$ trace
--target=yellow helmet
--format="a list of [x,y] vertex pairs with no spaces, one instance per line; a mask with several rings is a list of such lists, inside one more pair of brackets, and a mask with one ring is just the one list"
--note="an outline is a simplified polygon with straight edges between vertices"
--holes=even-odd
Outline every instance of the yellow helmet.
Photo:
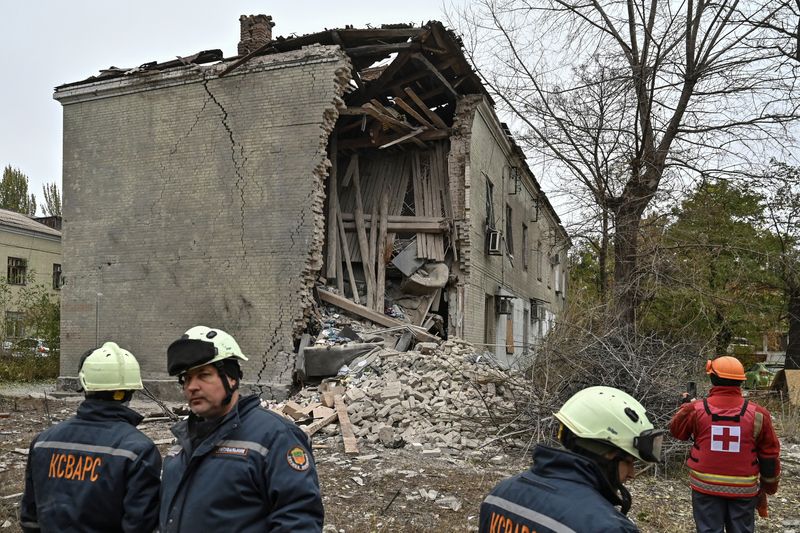
[[554,416],[579,439],[585,439],[613,446],[643,461],[660,462],[664,431],[655,429],[647,417],[645,408],[631,396],[620,390],[611,387],[593,386],[582,390],[573,395]]
[[81,387],[88,392],[128,390],[139,390],[143,389],[138,361],[130,352],[121,348],[115,342],[106,342],[100,347],[90,352],[83,358],[78,377]]
[[173,342],[167,349],[167,363],[169,375],[174,376],[180,375],[191,369],[220,361],[224,359],[233,358],[245,361],[249,360],[242,352],[238,344],[231,335],[222,330],[203,326],[195,326],[186,331],[181,338]]

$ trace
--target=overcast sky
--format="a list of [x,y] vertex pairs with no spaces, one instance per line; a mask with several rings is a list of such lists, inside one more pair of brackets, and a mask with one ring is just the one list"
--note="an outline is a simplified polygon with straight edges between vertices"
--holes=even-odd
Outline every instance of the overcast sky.
[[235,55],[239,36],[238,17],[242,14],[270,14],[276,24],[273,36],[310,33],[351,24],[356,27],[377,26],[389,23],[423,23],[429,20],[444,20],[441,0],[417,0],[357,2],[349,0],[328,1],[172,0],[103,1],[97,0],[0,0],[0,49],[3,55],[0,88],[0,167],[13,166],[29,176],[29,190],[37,194],[38,204],[42,203],[42,183],[57,182],[61,187],[62,161],[62,106],[52,98],[53,88],[61,84],[84,79],[109,66],[132,67],[151,61],[163,61],[209,49],[221,49],[226,57]]

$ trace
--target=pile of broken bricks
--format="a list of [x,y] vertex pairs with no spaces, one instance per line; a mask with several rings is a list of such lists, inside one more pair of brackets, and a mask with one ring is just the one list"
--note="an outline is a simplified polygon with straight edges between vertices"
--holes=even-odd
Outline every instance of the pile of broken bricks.
[[[461,454],[475,452],[497,440],[501,419],[506,421],[526,392],[525,381],[518,372],[500,369],[483,355],[478,354],[471,344],[459,339],[450,339],[439,344],[431,342],[418,343],[413,351],[401,352],[387,348],[377,348],[353,360],[342,368],[337,377],[328,379],[316,386],[306,386],[289,401],[273,406],[273,410],[295,421],[309,436],[337,421],[344,440],[346,453],[358,453],[358,439],[392,448],[403,446],[418,450],[422,455]],[[520,429],[512,424],[502,424],[503,435]]]

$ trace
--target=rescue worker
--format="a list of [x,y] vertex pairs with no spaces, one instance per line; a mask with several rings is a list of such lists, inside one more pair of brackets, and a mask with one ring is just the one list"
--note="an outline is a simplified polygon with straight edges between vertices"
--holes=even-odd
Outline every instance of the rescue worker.
[[574,532],[637,532],[638,528],[626,515],[631,505],[631,496],[622,484],[635,476],[634,463],[636,459],[653,462],[659,461],[665,430],[655,430],[643,406],[631,396],[615,388],[597,386],[584,389],[573,395],[554,416],[560,423],[558,438],[564,449],[540,445],[534,448],[532,469],[500,482],[485,499],[480,509],[480,533],[518,532],[523,533]]
[[239,362],[248,360],[232,336],[222,330],[195,325],[167,349],[168,374],[178,377],[191,412],[187,420],[179,422],[172,429],[178,443],[165,457],[162,481],[160,528],[161,533],[215,531],[258,532],[320,532],[323,524],[323,508],[316,470],[307,436],[293,424],[260,406],[260,398],[255,395],[240,398],[238,389],[242,375]]
[[751,532],[755,530],[755,510],[758,504],[761,514],[766,516],[766,494],[773,494],[777,491],[780,473],[780,444],[773,427],[770,413],[762,407],[742,397],[741,386],[746,379],[741,362],[733,356],[723,356],[707,362],[706,370],[712,384],[708,398],[701,400],[690,399],[684,392],[684,403],[670,421],[670,433],[679,440],[694,440],[687,462],[691,489],[694,520],[699,533],[726,531],[730,533]]
[[152,440],[136,429],[143,417],[126,406],[135,391],[142,389],[139,365],[134,356],[113,342],[107,342],[99,348],[85,352],[81,360],[78,377],[85,396],[75,416],[44,431],[35,438],[30,446],[26,471],[24,494],[20,506],[20,525],[24,532],[53,532],[70,531],[93,532],[152,532],[157,527],[161,461],[160,453]]

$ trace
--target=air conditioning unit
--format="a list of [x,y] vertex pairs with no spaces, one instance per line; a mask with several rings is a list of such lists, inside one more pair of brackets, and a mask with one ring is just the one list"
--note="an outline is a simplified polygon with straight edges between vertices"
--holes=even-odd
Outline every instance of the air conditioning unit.
[[499,315],[510,315],[513,311],[513,306],[511,298],[499,297],[496,300],[496,313]]
[[535,299],[530,300],[531,309],[530,314],[530,319],[532,323],[542,320],[546,320],[546,302]]
[[489,255],[502,255],[501,237],[501,233],[497,230],[491,228],[487,228],[486,233],[486,253]]

